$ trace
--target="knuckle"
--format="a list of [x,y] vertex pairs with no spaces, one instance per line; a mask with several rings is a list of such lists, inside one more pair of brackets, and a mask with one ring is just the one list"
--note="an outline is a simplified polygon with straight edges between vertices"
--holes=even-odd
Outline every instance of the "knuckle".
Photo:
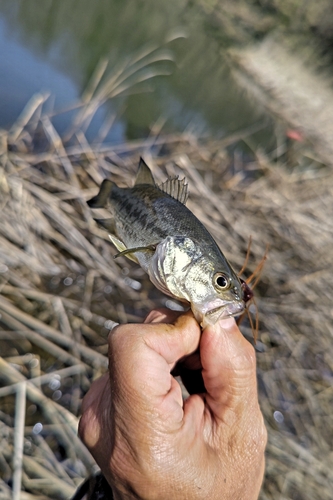
[[249,444],[253,454],[259,457],[263,455],[267,444],[267,430],[263,418],[261,411],[259,409],[258,415],[252,428],[249,434],[250,442]]
[[263,449],[265,449],[267,444],[268,438],[268,434],[267,429],[264,423],[264,420],[262,415],[261,413],[261,418],[260,433],[259,440],[261,445]]
[[128,350],[129,346],[133,338],[133,325],[118,325],[110,334],[108,339],[109,349],[109,355],[111,358],[114,353],[120,353],[124,351]]
[[237,354],[232,360],[233,368],[238,371],[254,372],[256,369],[256,358],[255,351],[252,345],[248,342],[244,346],[241,353]]
[[249,366],[250,367],[255,368],[256,364],[256,356],[254,347],[248,342],[247,343],[245,347],[244,354],[244,355],[247,361],[247,363]]
[[124,337],[124,330],[126,330],[127,326],[128,325],[118,325],[109,333],[108,340],[109,345],[116,344],[114,343],[119,342],[120,339]]
[[96,435],[94,423],[92,416],[88,410],[81,416],[78,427],[78,434],[82,442],[90,449],[94,444],[96,440]]

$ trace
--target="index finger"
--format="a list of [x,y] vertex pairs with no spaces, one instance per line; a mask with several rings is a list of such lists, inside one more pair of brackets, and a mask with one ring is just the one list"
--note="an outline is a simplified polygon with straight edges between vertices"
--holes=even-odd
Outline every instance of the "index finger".
[[[159,322],[157,316],[154,322],[146,324],[126,325],[119,326],[111,333],[109,342],[110,378],[114,401],[123,407],[123,411],[132,413],[133,401],[139,404],[143,413],[158,411],[162,414],[171,415],[175,408],[182,409],[181,391],[179,385],[173,378],[170,372],[178,360],[196,350],[200,339],[200,328],[190,312],[175,318],[174,324]],[[127,399],[122,396],[128,394]]]

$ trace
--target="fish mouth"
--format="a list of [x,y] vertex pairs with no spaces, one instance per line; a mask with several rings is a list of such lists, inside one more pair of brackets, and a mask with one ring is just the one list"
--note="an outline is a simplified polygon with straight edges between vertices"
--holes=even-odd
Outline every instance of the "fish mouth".
[[213,325],[219,320],[224,318],[236,316],[240,314],[244,311],[245,307],[244,301],[224,301],[220,300],[209,304],[193,312],[196,317],[200,314],[200,322],[203,328],[209,325]]
[[241,313],[244,309],[244,304],[242,303],[233,303],[223,306],[217,307],[208,311],[206,314],[207,318],[214,315],[219,314],[219,318],[234,316],[235,316]]

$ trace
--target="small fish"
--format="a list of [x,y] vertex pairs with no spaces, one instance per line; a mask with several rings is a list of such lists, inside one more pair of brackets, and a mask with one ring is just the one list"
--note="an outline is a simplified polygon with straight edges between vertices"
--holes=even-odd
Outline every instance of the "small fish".
[[115,258],[123,255],[137,262],[148,274],[151,281],[159,290],[176,299],[189,303],[196,319],[203,327],[215,323],[218,319],[241,314],[244,310],[247,299],[243,282],[236,274],[211,235],[203,225],[185,205],[188,196],[186,179],[170,178],[158,187],[155,182],[151,170],[141,158],[135,183],[132,188],[120,188],[111,180],[104,180],[97,195],[87,202],[91,208],[106,208],[111,212],[112,218],[95,220],[109,231],[111,240],[119,251]]

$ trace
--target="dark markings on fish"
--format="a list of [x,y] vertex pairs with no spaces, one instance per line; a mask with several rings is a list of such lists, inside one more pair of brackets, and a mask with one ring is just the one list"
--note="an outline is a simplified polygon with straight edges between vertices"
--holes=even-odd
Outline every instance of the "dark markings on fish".
[[[152,282],[163,292],[180,300],[189,302],[195,317],[202,326],[216,322],[218,318],[241,314],[245,304],[241,282],[211,235],[204,226],[185,205],[187,197],[187,185],[184,179],[172,178],[163,183],[160,187],[156,185],[149,167],[141,160],[135,184],[132,188],[120,188],[111,181],[103,181],[100,191],[88,204],[94,208],[107,208],[111,213],[112,219],[107,219],[101,224],[108,228],[112,226],[110,220],[114,220],[115,230],[111,239],[118,250],[117,256],[124,256],[137,261],[148,274]],[[229,285],[222,290],[216,286],[215,273],[222,273],[227,276]]]

